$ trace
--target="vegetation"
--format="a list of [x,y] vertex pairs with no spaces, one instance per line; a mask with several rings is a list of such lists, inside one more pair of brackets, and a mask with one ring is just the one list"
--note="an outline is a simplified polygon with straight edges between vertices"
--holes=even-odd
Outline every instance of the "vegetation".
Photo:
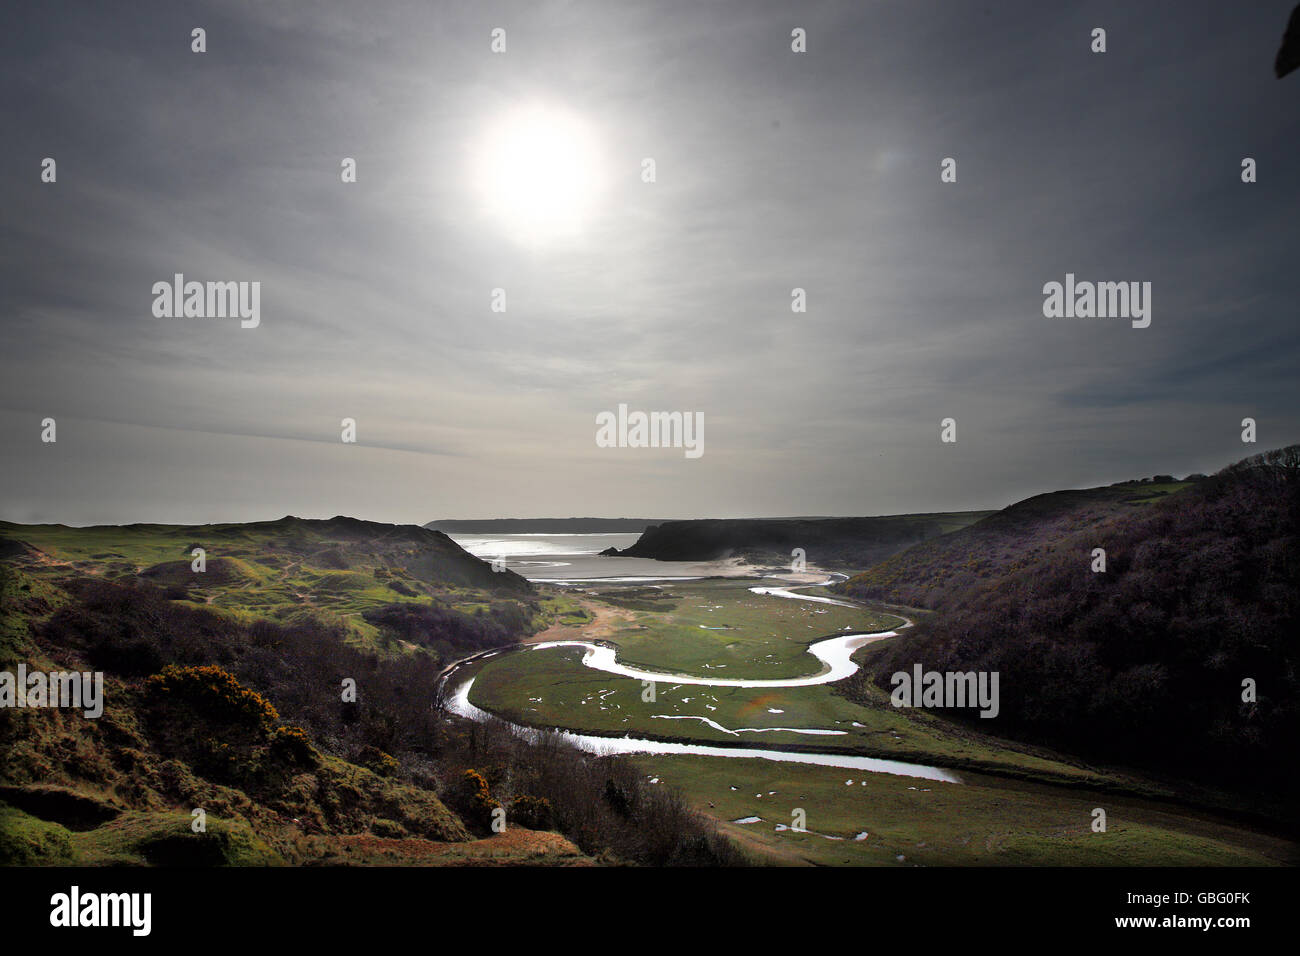
[[809,563],[824,568],[864,568],[914,544],[961,528],[984,517],[988,512],[949,513],[860,518],[707,519],[672,521],[648,527],[634,545],[617,553],[624,556],[672,560],[704,561],[743,556],[753,562],[790,567],[793,549],[802,548]]
[[1175,493],[1188,486],[1184,484],[1157,486],[1147,483],[1126,483],[1094,489],[1051,492],[1026,499],[959,530],[900,551],[831,589],[862,600],[885,601],[916,608],[940,609],[948,598],[1003,574],[1031,568],[1064,536],[1091,528],[1111,518],[1163,497],[1154,492]]
[[[1002,712],[996,720],[973,720],[984,731],[1011,735],[1099,759],[1147,767],[1275,801],[1277,814],[1288,814],[1299,791],[1293,755],[1300,740],[1300,658],[1295,639],[1300,619],[1300,446],[1251,458],[1164,499],[1138,508],[1118,508],[1076,527],[1049,514],[1029,526],[1033,548],[1022,560],[1007,562],[976,579],[947,577],[934,600],[942,611],[878,652],[862,679],[885,689],[892,673],[917,663],[938,671],[998,671]],[[975,526],[945,546],[955,565],[963,552],[978,561],[984,542]],[[1093,548],[1106,549],[1106,571],[1093,572]],[[884,579],[873,569],[874,584],[849,583],[849,591],[872,591]],[[969,711],[948,714],[966,720]]]
[[[649,669],[702,676],[745,677],[772,679],[816,674],[820,663],[806,652],[809,643],[847,631],[863,632],[887,630],[903,622],[897,615],[851,606],[804,602],[750,592],[754,580],[730,578],[675,583],[658,588],[595,585],[588,587],[586,593],[626,613],[612,615],[600,638],[619,647],[619,661]],[[802,593],[819,594],[819,589],[807,589]]]
[[[106,710],[96,721],[62,709],[0,709],[0,863],[224,864],[531,863],[735,864],[757,859],[786,863],[1241,864],[1296,862],[1295,845],[1284,836],[1297,792],[1297,626],[1300,622],[1300,448],[1253,457],[1212,477],[1179,482],[1166,475],[1099,489],[1039,495],[996,514],[855,519],[853,545],[823,553],[857,561],[874,547],[891,553],[837,590],[881,609],[805,603],[750,593],[752,581],[706,580],[659,587],[604,585],[541,593],[510,572],[493,572],[436,531],[339,519],[193,527],[74,528],[0,524],[0,666],[104,671]],[[957,768],[962,784],[735,758],[593,756],[544,731],[524,740],[499,722],[464,722],[437,707],[448,663],[537,634],[612,642],[621,660],[657,671],[782,679],[816,671],[807,644],[835,633],[893,628],[899,603],[919,625],[857,652],[860,674],[834,686],[743,689],[660,683],[655,702],[643,701],[640,682],[591,671],[571,648],[499,655],[470,663],[474,703],[531,726],[858,754]],[[890,674],[917,664],[936,671],[999,671],[999,718],[889,706]],[[758,523],[750,554],[788,561],[788,544],[827,564],[808,543],[780,537],[811,518]],[[737,523],[671,522],[679,544],[733,547]],[[1091,809],[1102,804],[1111,816],[1106,835],[1090,831]],[[807,834],[781,829],[796,806],[808,812]],[[205,571],[191,567],[193,547],[207,551]],[[1236,822],[1186,806],[1235,811]],[[506,832],[494,832],[494,810],[505,808]],[[1106,549],[1106,569],[1094,571],[1094,548]],[[809,738],[797,729],[843,730]]]
[[[488,646],[512,643],[574,610],[567,602],[539,598],[527,582],[508,572],[493,572],[438,532],[337,519],[326,523],[288,519],[251,525],[106,529],[0,524],[0,666],[104,671],[105,711],[97,721],[61,709],[0,710],[0,845],[6,862],[134,864],[415,863],[576,863],[595,857],[613,862],[733,862],[736,855],[707,822],[678,803],[656,803],[631,788],[636,815],[624,818],[603,804],[603,783],[622,774],[617,761],[595,759],[558,743],[536,749],[504,732],[447,717],[436,706],[439,674],[448,662]],[[559,829],[533,838],[489,832],[480,813],[457,816],[463,771],[480,765],[492,791],[487,798],[518,811],[512,825]],[[207,550],[207,570],[194,571],[187,556],[194,546]],[[675,827],[656,840],[626,831]],[[192,829],[196,809],[204,812],[205,828]]]
[[[1058,786],[1028,785],[963,772],[963,785],[943,784],[919,778],[759,760],[689,756],[640,756],[634,759],[644,777],[684,792],[688,803],[725,821],[719,828],[758,863],[782,865],[931,866],[1225,866],[1294,865],[1298,860],[1294,842],[1151,801]],[[1107,830],[1094,833],[1092,810],[1101,805],[1107,812]],[[806,833],[792,830],[794,808],[804,809]]]

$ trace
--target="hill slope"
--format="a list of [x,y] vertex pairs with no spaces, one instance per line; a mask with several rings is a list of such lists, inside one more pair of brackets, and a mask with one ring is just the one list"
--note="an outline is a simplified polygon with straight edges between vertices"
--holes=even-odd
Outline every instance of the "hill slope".
[[1130,482],[1098,488],[1044,493],[1014,504],[944,536],[901,550],[834,588],[840,592],[861,599],[880,600],[921,608],[940,608],[947,597],[978,582],[1033,565],[1058,539],[1177,493],[1190,486],[1186,483],[1155,484]]
[[[338,518],[326,522],[288,518],[245,525],[95,527],[0,525],[0,673],[98,672],[103,678],[102,714],[40,706],[0,710],[0,864],[531,864],[588,863],[593,855],[637,862],[716,863],[735,855],[705,824],[619,761],[593,761],[568,746],[532,747],[500,729],[469,724],[437,708],[444,665],[478,650],[517,642],[555,619],[557,598],[543,598],[513,572],[494,572],[438,532]],[[609,780],[631,799],[637,813],[621,815],[603,798]],[[491,833],[488,812],[498,806],[508,811],[506,833]],[[205,570],[191,567],[193,547],[206,549]],[[206,829],[193,830],[194,810],[203,810]]]
[[737,556],[760,562],[789,565],[794,548],[803,548],[808,562],[821,567],[863,568],[915,543],[959,529],[985,516],[988,512],[959,512],[937,514],[855,518],[701,519],[667,522],[647,528],[637,542],[617,555],[663,560],[704,561]]
[[[1009,509],[1000,518],[906,553],[843,585],[850,594],[917,595],[894,580],[909,567],[931,575],[926,586],[939,612],[873,654],[868,670],[855,678],[888,689],[891,675],[921,665],[925,670],[999,673],[1001,709],[997,719],[981,720],[967,710],[946,711],[952,717],[975,720],[982,731],[1006,734],[1118,763],[1133,763],[1243,792],[1256,792],[1285,806],[1299,794],[1294,754],[1300,741],[1300,461],[1300,445],[1247,460],[1157,503],[1135,508],[1107,496],[1045,496]],[[1009,558],[989,543],[1004,544],[1018,532],[1028,537]],[[1093,571],[1093,548],[1106,550],[1105,572]],[[943,560],[963,569],[945,573]]]
[[566,518],[505,519],[446,519],[427,522],[423,528],[452,533],[533,534],[633,533],[639,533],[649,526],[656,523],[656,519],[570,517]]
[[274,521],[189,526],[144,524],[74,528],[61,525],[22,525],[0,521],[0,538],[10,550],[26,545],[47,553],[50,557],[110,578],[145,572],[153,565],[190,564],[193,547],[204,548],[209,558],[244,559],[256,565],[246,573],[256,583],[305,565],[324,571],[382,569],[412,582],[525,592],[529,585],[512,572],[492,572],[491,566],[467,553],[445,534],[411,525],[391,525],[340,516],[324,520],[285,517]]

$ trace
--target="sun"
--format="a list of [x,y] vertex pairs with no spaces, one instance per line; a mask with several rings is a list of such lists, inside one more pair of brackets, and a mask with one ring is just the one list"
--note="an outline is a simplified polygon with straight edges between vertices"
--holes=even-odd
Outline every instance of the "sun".
[[591,125],[571,110],[551,105],[528,104],[503,115],[487,129],[471,154],[471,174],[478,194],[488,214],[514,238],[530,243],[579,236],[591,219],[604,186],[605,174],[600,145]]

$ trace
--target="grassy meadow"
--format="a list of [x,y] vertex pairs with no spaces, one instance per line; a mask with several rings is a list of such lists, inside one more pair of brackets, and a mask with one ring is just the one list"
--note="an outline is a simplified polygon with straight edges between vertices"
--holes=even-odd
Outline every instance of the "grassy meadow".
[[[682,756],[636,756],[634,761],[650,779],[683,792],[692,806],[718,818],[721,832],[735,840],[755,861],[781,865],[978,866],[1245,866],[1295,863],[1297,847],[1289,841],[1145,801],[978,775],[964,775],[962,784],[939,783],[918,778],[752,759]],[[1092,832],[1093,809],[1100,807],[1107,812],[1106,832]],[[796,807],[804,809],[806,833],[791,830]],[[760,816],[752,823],[731,822]]]
[[[620,662],[652,670],[725,678],[781,679],[816,674],[821,664],[805,650],[810,643],[839,633],[884,631],[905,623],[899,616],[861,608],[808,602],[749,592],[760,581],[733,578],[682,582],[655,587],[593,586],[583,592],[623,612],[603,640],[618,646]],[[798,593],[834,597],[818,587]]]
[[[1297,859],[1294,842],[1170,803],[1171,784],[1124,769],[1094,766],[1064,754],[987,735],[922,710],[893,708],[882,690],[861,703],[849,699],[833,684],[786,688],[732,688],[658,682],[654,702],[642,700],[643,683],[583,666],[581,648],[550,648],[500,655],[478,667],[470,698],[476,705],[519,723],[599,734],[644,736],[704,743],[840,752],[954,768],[961,784],[759,759],[639,755],[632,758],[654,784],[677,789],[756,861],[787,865],[1276,865]],[[669,661],[678,641],[690,648],[673,669],[718,677],[809,674],[817,662],[804,649],[809,641],[841,629],[870,630],[898,623],[885,612],[813,604],[749,593],[746,581],[708,581],[668,585],[660,597],[647,596],[644,589],[589,589],[582,600],[609,604],[619,622],[601,629],[601,639],[618,645],[620,661],[639,648],[640,663]],[[552,639],[585,637],[582,619],[544,635]],[[1093,810],[1100,806],[1109,816],[1106,832],[1092,832]],[[806,834],[789,829],[796,806],[806,810]],[[854,659],[868,666],[884,644],[860,648]],[[640,605],[663,601],[664,612],[657,620]],[[793,730],[841,730],[837,735],[806,735]]]

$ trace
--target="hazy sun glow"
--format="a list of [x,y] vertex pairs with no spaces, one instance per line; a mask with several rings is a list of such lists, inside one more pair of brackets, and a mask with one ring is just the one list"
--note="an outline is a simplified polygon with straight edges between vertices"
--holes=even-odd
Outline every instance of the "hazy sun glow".
[[517,239],[535,241],[578,235],[590,218],[603,184],[604,172],[598,143],[589,125],[570,111],[553,106],[532,105],[520,107],[494,121],[472,155],[472,175],[481,198],[491,215]]

